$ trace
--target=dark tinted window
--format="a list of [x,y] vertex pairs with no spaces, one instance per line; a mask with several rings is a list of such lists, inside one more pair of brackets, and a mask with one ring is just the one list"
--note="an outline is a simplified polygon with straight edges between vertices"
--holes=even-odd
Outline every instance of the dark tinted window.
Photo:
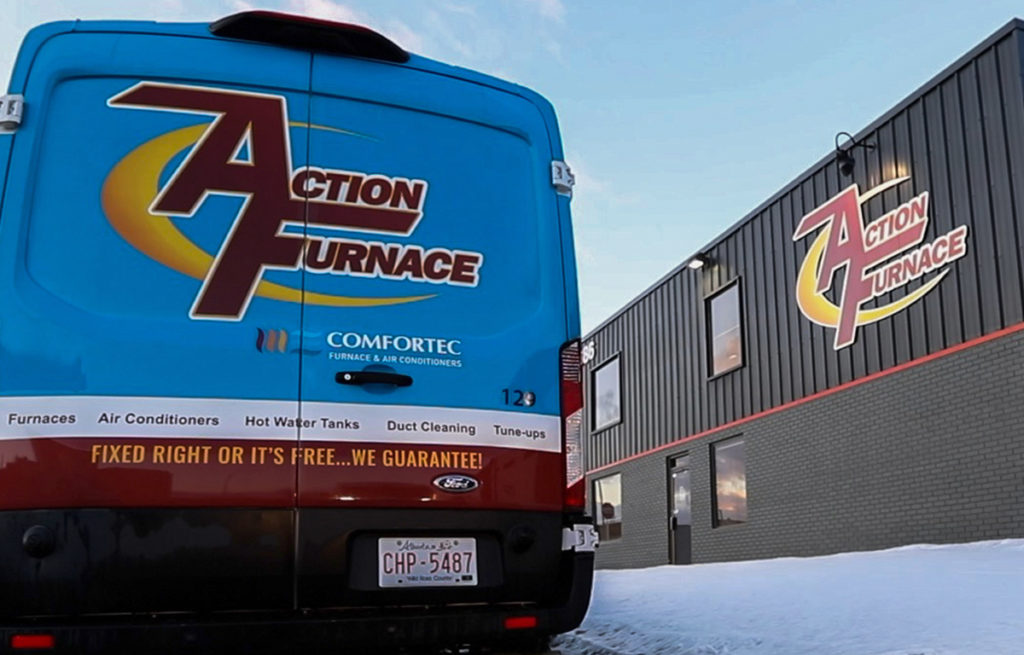
[[717,375],[741,366],[743,362],[739,283],[737,282],[708,300],[708,341],[710,349],[711,375]]
[[601,541],[611,541],[621,537],[622,531],[621,473],[594,480],[594,514],[597,530]]
[[729,439],[712,445],[712,451],[716,489],[714,526],[720,526],[743,523],[747,522],[747,495],[746,490],[744,440],[740,438]]
[[619,358],[615,357],[594,371],[593,378],[594,414],[593,418],[594,430],[599,430],[619,422],[621,417],[620,390],[620,375]]

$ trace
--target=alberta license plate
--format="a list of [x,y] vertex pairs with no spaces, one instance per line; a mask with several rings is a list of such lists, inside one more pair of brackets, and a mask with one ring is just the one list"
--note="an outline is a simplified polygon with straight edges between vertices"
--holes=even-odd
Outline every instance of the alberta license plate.
[[380,587],[449,586],[477,586],[477,555],[475,538],[380,538],[378,542],[378,575]]

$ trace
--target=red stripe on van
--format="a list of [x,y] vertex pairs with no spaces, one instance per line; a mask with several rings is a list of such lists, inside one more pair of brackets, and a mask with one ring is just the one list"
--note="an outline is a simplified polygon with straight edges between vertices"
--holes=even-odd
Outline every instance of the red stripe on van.
[[[272,440],[237,440],[79,437],[0,440],[0,510],[69,507],[292,507],[295,503],[296,467],[290,463],[295,442]],[[506,448],[372,443],[304,442],[297,452],[300,505],[314,507],[430,507],[559,511],[561,507],[561,454]],[[463,493],[446,492],[433,483],[439,476],[453,473],[470,476],[480,483],[476,489]]]
[[[338,453],[349,461],[355,461],[355,451],[375,450],[375,466],[341,467],[341,471],[323,466],[301,466],[299,472],[300,506],[416,507],[470,508],[562,511],[562,456],[557,453],[505,448],[401,444],[375,444],[302,442],[306,448],[334,447]],[[470,476],[479,482],[479,487],[471,491],[458,493],[441,489],[433,483],[439,476],[452,473]],[[437,466],[445,453],[456,456],[459,461]],[[461,456],[467,454],[479,455],[479,461]]]

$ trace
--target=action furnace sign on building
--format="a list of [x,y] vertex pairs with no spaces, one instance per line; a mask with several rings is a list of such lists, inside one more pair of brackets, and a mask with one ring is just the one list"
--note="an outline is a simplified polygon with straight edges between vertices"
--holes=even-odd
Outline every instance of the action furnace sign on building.
[[[929,222],[928,208],[929,192],[924,191],[865,226],[862,207],[868,200],[909,180],[909,176],[894,179],[861,193],[857,184],[851,185],[803,217],[792,238],[796,242],[820,228],[820,232],[812,243],[800,268],[796,285],[796,298],[801,311],[808,319],[822,326],[835,328],[834,349],[839,350],[854,343],[858,327],[884,319],[905,309],[935,288],[951,270],[951,264],[966,255],[968,226],[961,225],[922,245]],[[889,303],[865,309],[865,304],[934,271],[940,272],[921,286]],[[836,287],[835,276],[842,269],[841,286],[835,293],[838,303],[827,297]]]

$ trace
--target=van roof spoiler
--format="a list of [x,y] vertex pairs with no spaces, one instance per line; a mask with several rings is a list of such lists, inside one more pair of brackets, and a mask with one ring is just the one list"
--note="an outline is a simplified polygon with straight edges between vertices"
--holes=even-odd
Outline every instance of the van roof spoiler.
[[400,63],[409,61],[409,54],[399,46],[383,35],[371,29],[358,25],[323,20],[284,13],[258,10],[237,13],[218,20],[210,24],[210,32],[217,36],[272,44],[291,48]]

